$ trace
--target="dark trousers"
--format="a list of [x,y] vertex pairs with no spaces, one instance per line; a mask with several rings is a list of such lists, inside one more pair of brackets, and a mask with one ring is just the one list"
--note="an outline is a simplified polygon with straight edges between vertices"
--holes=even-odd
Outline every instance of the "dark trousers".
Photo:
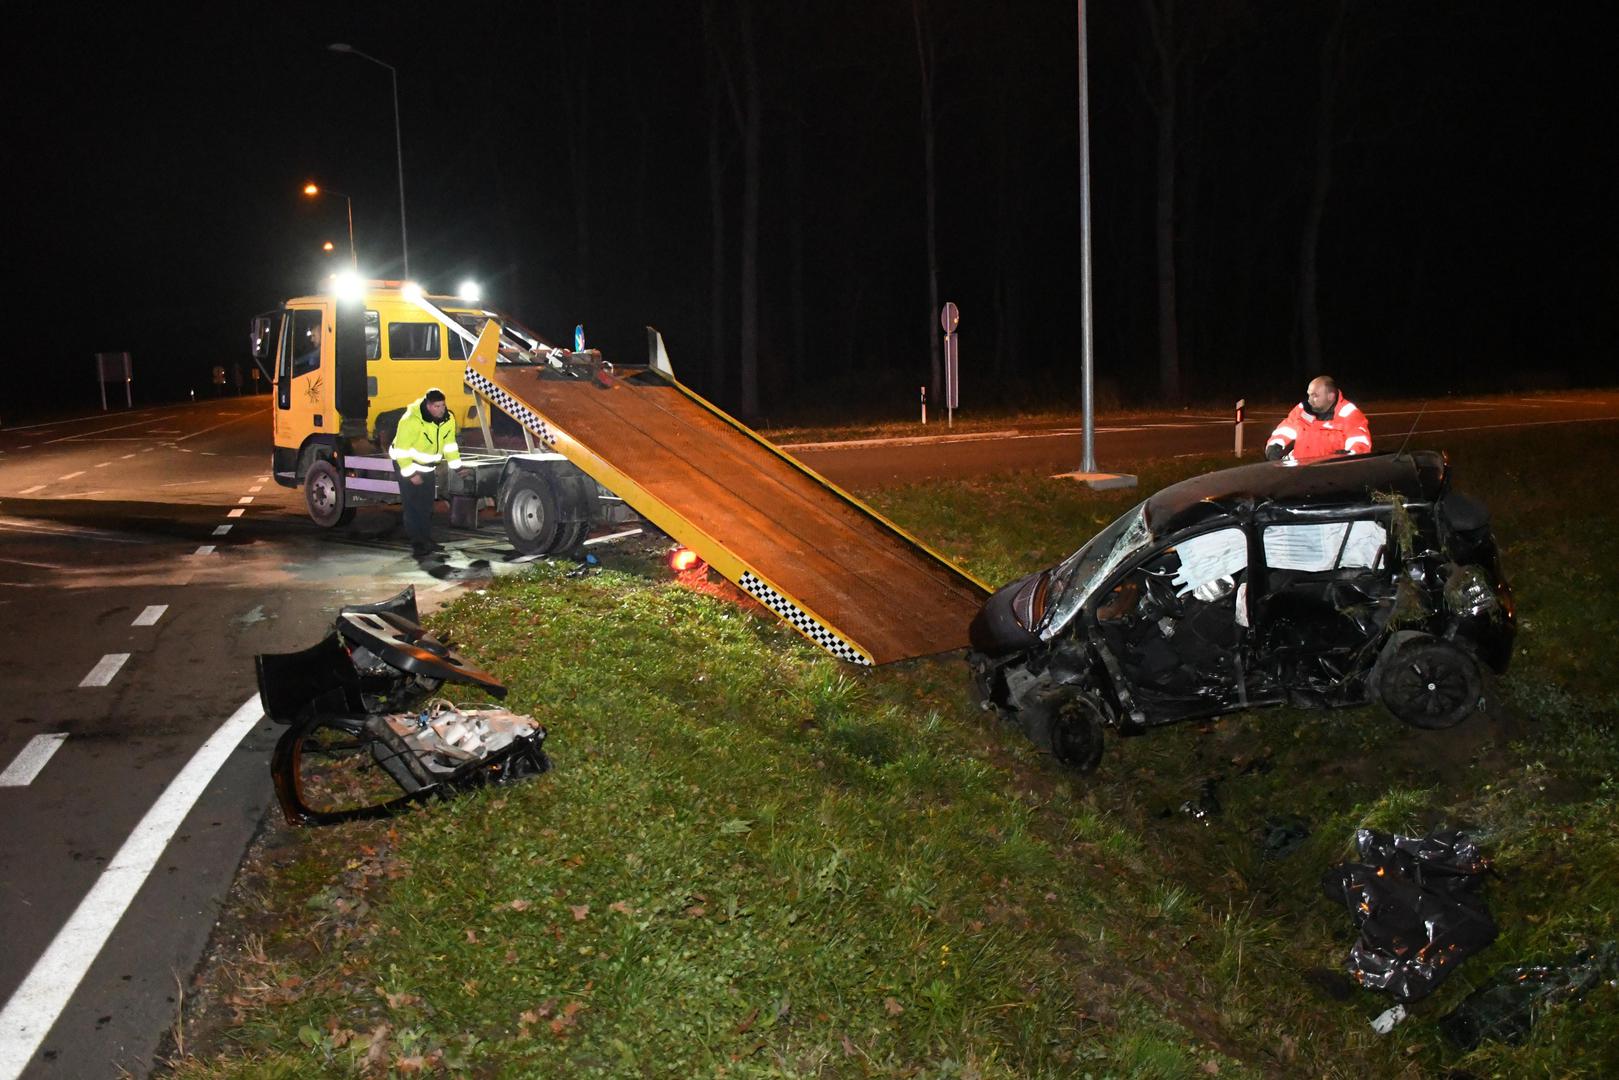
[[399,481],[403,507],[403,521],[405,532],[413,544],[432,544],[431,520],[434,507],[436,479],[433,472],[417,473],[421,478],[421,484],[413,484],[410,478],[400,476]]

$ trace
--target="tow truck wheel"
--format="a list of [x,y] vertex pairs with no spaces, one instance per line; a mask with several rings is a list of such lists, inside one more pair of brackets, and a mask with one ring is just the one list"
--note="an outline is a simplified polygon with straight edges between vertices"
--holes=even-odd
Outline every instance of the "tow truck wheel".
[[352,521],[356,511],[354,507],[346,506],[342,474],[333,463],[320,458],[311,464],[305,476],[304,490],[307,508],[311,518],[317,525],[328,528],[346,525]]
[[525,555],[547,554],[555,549],[563,524],[559,519],[557,500],[548,478],[535,472],[520,471],[513,474],[502,501],[502,512],[507,537],[518,551]]

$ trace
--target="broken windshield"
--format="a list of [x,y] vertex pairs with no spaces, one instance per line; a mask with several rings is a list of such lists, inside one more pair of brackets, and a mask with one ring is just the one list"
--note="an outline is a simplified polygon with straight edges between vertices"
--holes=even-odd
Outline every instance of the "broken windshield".
[[1146,546],[1150,539],[1141,503],[1112,523],[1050,572],[1049,597],[1038,635],[1047,641],[1066,625],[1091,593],[1127,559]]

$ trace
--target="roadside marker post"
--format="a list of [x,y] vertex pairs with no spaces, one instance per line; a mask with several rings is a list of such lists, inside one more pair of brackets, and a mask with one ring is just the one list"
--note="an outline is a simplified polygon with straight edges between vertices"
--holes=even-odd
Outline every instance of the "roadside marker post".
[[919,389],[921,408],[921,423],[924,427],[927,422],[927,387],[923,384]]
[[945,372],[945,402],[947,413],[947,427],[953,427],[953,413],[959,406],[959,370],[957,341],[955,331],[959,321],[959,308],[948,300],[941,310],[940,321],[944,334]]
[[1235,456],[1240,459],[1243,455],[1244,445],[1244,421],[1245,399],[1239,399],[1235,405],[1234,429],[1235,429],[1234,441]]

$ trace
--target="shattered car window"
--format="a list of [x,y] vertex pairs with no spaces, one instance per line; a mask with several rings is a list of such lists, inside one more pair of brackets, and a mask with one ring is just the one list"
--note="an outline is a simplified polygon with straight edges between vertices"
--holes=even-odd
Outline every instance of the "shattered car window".
[[1388,540],[1385,525],[1375,521],[1361,520],[1353,522],[1337,522],[1273,525],[1264,530],[1263,539],[1267,565],[1273,569],[1312,572],[1343,568],[1373,568],[1379,565]]
[[1039,630],[1039,636],[1046,641],[1062,630],[1094,590],[1126,560],[1146,546],[1151,539],[1144,517],[1144,502],[1111,524],[1052,571],[1045,618]]

